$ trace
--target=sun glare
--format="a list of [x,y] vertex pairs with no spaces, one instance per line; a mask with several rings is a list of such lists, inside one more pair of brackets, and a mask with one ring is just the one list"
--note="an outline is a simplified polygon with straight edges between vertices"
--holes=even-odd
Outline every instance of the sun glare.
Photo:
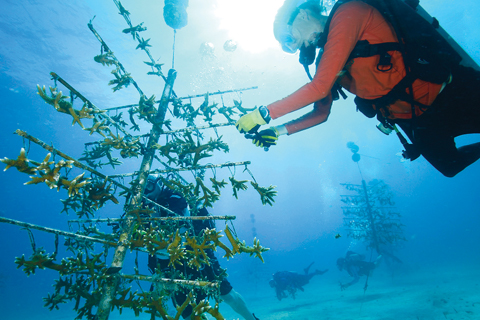
[[256,53],[261,52],[269,48],[279,46],[273,35],[273,24],[276,13],[279,7],[283,4],[284,0],[218,0],[217,5],[216,14],[220,20],[220,28],[227,30],[231,39],[235,41],[245,50]]

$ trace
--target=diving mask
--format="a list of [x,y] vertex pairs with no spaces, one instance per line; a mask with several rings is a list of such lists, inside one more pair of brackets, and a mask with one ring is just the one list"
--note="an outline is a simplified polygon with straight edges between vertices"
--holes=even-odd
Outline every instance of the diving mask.
[[282,49],[284,52],[293,54],[297,52],[297,51],[300,47],[298,42],[295,38],[292,33],[292,26],[290,25],[286,25],[286,26],[282,33],[278,36],[277,40],[280,42]]
[[152,200],[153,199],[158,196],[161,190],[162,183],[159,177],[159,175],[154,174],[150,174],[147,178],[146,184],[145,186],[144,195]]

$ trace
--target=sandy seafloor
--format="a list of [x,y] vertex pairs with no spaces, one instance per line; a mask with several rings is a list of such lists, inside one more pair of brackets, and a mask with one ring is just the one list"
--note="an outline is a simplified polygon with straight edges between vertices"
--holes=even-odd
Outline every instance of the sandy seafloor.
[[[363,289],[365,278],[355,285],[344,291],[339,290],[339,281],[346,282],[349,278],[335,270],[322,276],[315,277],[305,287],[305,292],[297,292],[296,299],[289,298],[278,301],[268,283],[251,281],[245,278],[237,288],[245,299],[249,307],[260,320],[277,320],[290,319],[301,320],[332,319],[339,320],[354,319],[375,320],[398,319],[430,320],[445,319],[480,319],[480,269],[475,266],[455,266],[440,266],[428,268],[420,267],[402,267],[392,272],[384,266],[380,266],[370,278],[368,290],[364,293]],[[21,319],[56,320],[73,319],[77,315],[71,310],[72,304],[62,305],[60,310],[49,311],[41,308],[41,294],[35,300],[11,302],[1,313],[1,319],[6,320]],[[130,311],[125,309],[120,315],[117,310],[111,313],[110,319],[150,319],[150,314],[142,313],[138,318]],[[239,319],[229,306],[223,303],[220,308],[222,315],[228,320]],[[247,286],[252,289],[247,292]],[[209,315],[207,319],[214,319]],[[232,281],[235,287],[236,281]],[[30,290],[34,287],[33,282]]]
[[[290,298],[279,301],[274,297],[273,290],[266,285],[261,285],[253,296],[246,296],[249,306],[261,320],[274,320],[293,319],[297,320],[334,319],[370,319],[374,320],[399,319],[431,320],[442,319],[480,319],[480,271],[477,266],[469,267],[432,268],[428,270],[422,269],[392,275],[384,268],[380,267],[370,279],[367,291],[363,293],[364,277],[360,282],[344,291],[339,290],[338,280],[348,280],[343,277],[322,276],[313,279],[305,288],[305,292],[298,292],[295,300]],[[231,310],[226,311],[222,314],[228,319],[237,319]]]

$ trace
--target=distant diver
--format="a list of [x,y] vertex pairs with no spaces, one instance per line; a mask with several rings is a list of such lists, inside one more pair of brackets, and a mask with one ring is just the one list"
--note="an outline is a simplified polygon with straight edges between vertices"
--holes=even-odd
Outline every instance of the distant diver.
[[308,267],[304,269],[304,274],[299,274],[295,272],[285,271],[276,272],[273,277],[269,282],[270,287],[274,288],[278,300],[282,300],[283,298],[287,298],[290,294],[294,300],[297,290],[304,291],[303,286],[309,283],[311,278],[316,275],[321,275],[328,271],[328,269],[321,271],[317,270],[313,273],[309,273],[309,268],[313,265],[313,261]]
[[[442,36],[436,19],[431,23],[418,13],[422,10],[417,1],[385,0],[338,1],[328,16],[321,14],[327,11],[317,0],[286,0],[277,13],[274,24],[274,34],[285,52],[294,53],[300,50],[300,60],[312,81],[283,99],[257,109],[243,116],[237,121],[236,126],[240,133],[256,134],[252,143],[263,148],[275,145],[280,135],[293,134],[325,122],[330,114],[332,102],[342,96],[346,98],[343,88],[354,94],[357,109],[370,118],[376,117],[380,122],[379,128],[385,133],[396,132],[405,148],[404,157],[413,161],[421,155],[446,177],[453,177],[480,158],[480,142],[456,148],[454,138],[463,134],[480,133],[480,73],[478,66],[451,38]],[[259,131],[260,126],[313,103],[313,110],[298,119]],[[316,61],[316,74],[311,78],[308,66]],[[320,138],[304,132],[304,139],[310,142]],[[397,126],[401,128],[412,143],[408,142]]]
[[350,276],[353,277],[353,280],[349,282],[344,284],[340,283],[340,287],[342,291],[356,283],[360,280],[361,276],[369,276],[373,270],[377,267],[383,255],[379,255],[375,261],[371,262],[365,261],[365,256],[361,254],[356,253],[352,251],[347,251],[345,258],[337,258],[337,267],[340,271],[344,270],[347,271]]

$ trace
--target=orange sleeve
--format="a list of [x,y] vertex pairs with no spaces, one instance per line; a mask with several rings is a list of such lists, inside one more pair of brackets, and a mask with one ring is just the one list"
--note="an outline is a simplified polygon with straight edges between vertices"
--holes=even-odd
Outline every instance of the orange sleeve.
[[[277,101],[267,106],[269,110],[271,117],[275,119],[291,112],[295,111],[324,98],[329,94],[332,87],[337,78],[339,73],[343,68],[351,52],[360,38],[372,14],[373,8],[363,3],[355,1],[341,6],[334,15],[330,24],[330,29],[322,58],[320,62],[313,80],[282,100]],[[316,125],[311,122],[312,118],[308,118],[310,124]],[[301,124],[297,122],[297,127]],[[316,119],[321,120],[321,117]]]
[[322,123],[326,121],[330,113],[331,108],[333,100],[331,94],[330,94],[325,98],[315,102],[312,111],[295,120],[289,122],[285,124],[287,130],[289,135],[312,127]]

